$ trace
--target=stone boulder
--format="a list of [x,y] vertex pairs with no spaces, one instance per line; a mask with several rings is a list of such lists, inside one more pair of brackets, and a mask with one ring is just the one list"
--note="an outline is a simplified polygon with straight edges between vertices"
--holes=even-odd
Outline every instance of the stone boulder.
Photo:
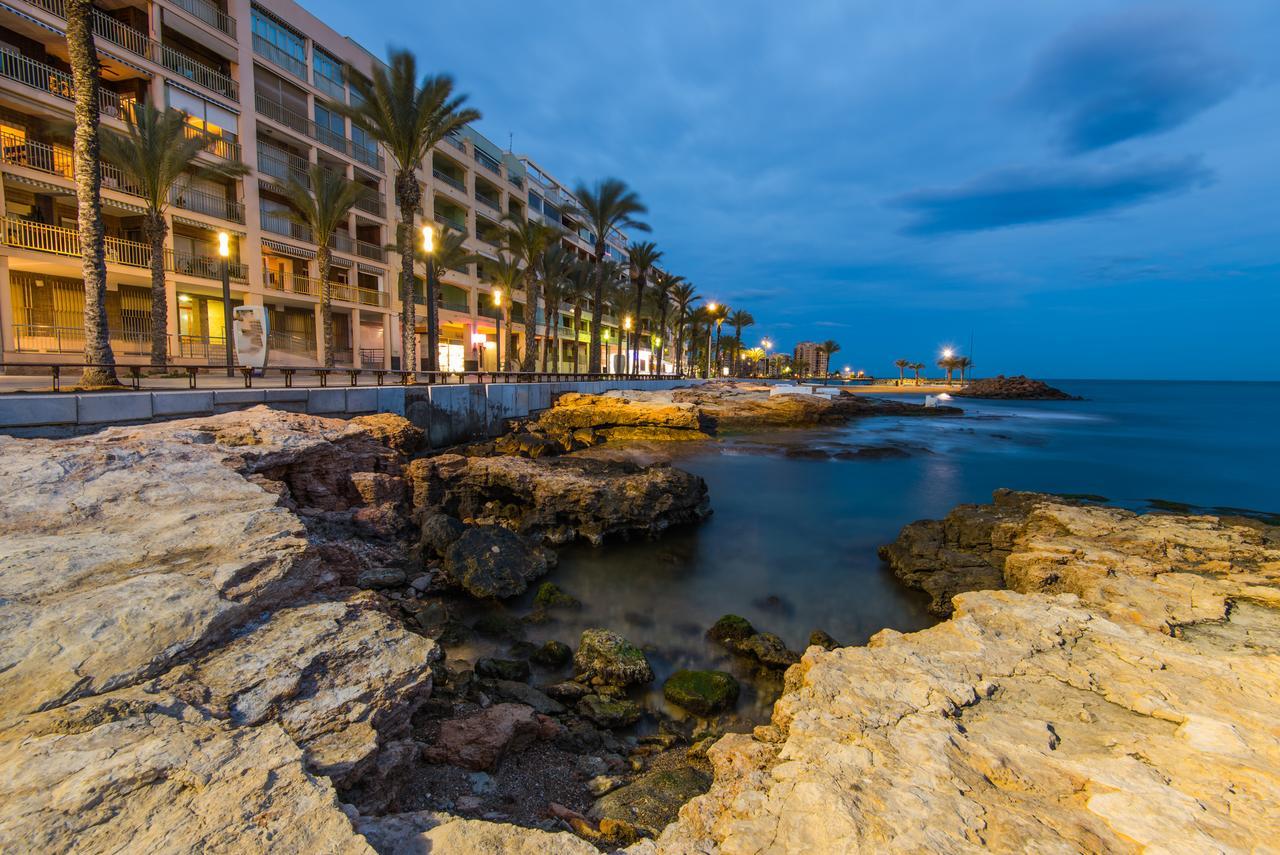
[[420,545],[426,553],[442,558],[452,544],[458,540],[466,530],[466,526],[460,521],[446,514],[426,512],[422,517],[420,523]]
[[1083,400],[1038,380],[1034,380],[1023,375],[1010,376],[998,375],[993,378],[987,378],[971,381],[962,388],[950,394],[956,397],[998,399],[1044,400]]
[[511,703],[501,703],[467,716],[442,721],[435,741],[423,748],[423,757],[428,762],[458,766],[476,771],[493,771],[504,756],[524,750],[538,739],[553,734],[555,726],[529,706]]
[[643,651],[616,633],[602,629],[588,629],[583,631],[578,649],[575,653],[573,661],[577,680],[611,686],[623,686],[653,682],[654,674]]
[[477,598],[503,598],[517,595],[525,591],[531,581],[545,574],[555,564],[555,554],[500,526],[473,526],[449,546],[445,554],[444,571],[451,582]]
[[655,535],[674,525],[698,522],[711,513],[706,485],[702,478],[662,464],[643,467],[628,463],[567,458],[535,461],[517,457],[466,457],[459,455],[443,455],[414,461],[408,468],[415,507],[424,511],[445,513],[465,521],[498,523],[524,535],[539,537],[551,543],[563,543],[579,538],[598,544],[607,536]]
[[800,655],[786,647],[785,642],[776,634],[759,631],[748,621],[738,615],[724,615],[707,632],[707,637],[734,653],[752,660],[767,669],[785,669],[799,661]]
[[722,671],[681,669],[673,673],[663,685],[663,694],[666,700],[690,712],[703,717],[731,708],[737,701],[740,689],[738,682],[732,675]]
[[706,792],[711,783],[711,778],[707,773],[691,767],[679,767],[669,770],[652,770],[633,782],[611,792],[599,799],[590,811],[591,818],[598,820],[612,820],[630,825],[649,836],[656,836],[670,823],[675,820],[682,806],[692,798]]
[[629,726],[636,723],[642,716],[642,710],[637,704],[625,697],[606,696],[597,694],[590,694],[581,698],[576,705],[579,713],[601,727],[611,729]]

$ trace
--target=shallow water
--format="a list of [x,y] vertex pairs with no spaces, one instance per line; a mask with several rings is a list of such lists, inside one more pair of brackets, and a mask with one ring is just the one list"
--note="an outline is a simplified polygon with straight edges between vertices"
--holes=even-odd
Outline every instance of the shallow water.
[[[859,644],[884,627],[910,632],[932,624],[922,596],[902,588],[875,555],[877,547],[894,539],[904,523],[944,515],[959,502],[985,502],[999,486],[1047,492],[1099,494],[1116,503],[1141,509],[1153,497],[1207,507],[1230,506],[1280,512],[1280,458],[1269,440],[1280,417],[1280,384],[1054,381],[1057,386],[1087,399],[1079,402],[958,402],[966,416],[957,419],[867,418],[838,429],[737,435],[682,451],[675,463],[706,478],[715,514],[703,524],[668,533],[660,540],[564,549],[559,566],[548,578],[585,603],[580,611],[556,611],[557,622],[531,628],[531,639],[557,638],[574,646],[583,627],[610,627],[647,649],[658,676],[648,701],[657,705],[661,681],[678,667],[739,668],[701,638],[705,629],[724,613],[736,613],[781,636],[793,649],[803,650],[812,629],[823,628],[844,644]],[[909,456],[891,459],[803,460],[779,455],[777,443],[795,447],[899,447]],[[739,714],[752,721],[767,719],[777,686],[750,691],[746,684]]]

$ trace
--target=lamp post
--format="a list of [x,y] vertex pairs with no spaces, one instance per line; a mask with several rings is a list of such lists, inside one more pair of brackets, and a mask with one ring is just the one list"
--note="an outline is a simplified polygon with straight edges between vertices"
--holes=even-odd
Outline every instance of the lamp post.
[[604,344],[605,356],[604,366],[606,375],[612,373],[612,367],[610,363],[609,346],[609,341],[610,337],[609,330],[606,328],[601,331],[602,340]]
[[231,298],[229,276],[230,235],[225,232],[219,232],[217,236],[218,242],[218,254],[220,258],[220,270],[222,289],[224,320],[224,347],[226,358],[226,369],[228,377],[233,377],[235,362],[233,350],[233,332]]
[[493,305],[498,308],[499,313],[496,319],[497,333],[496,370],[500,371],[504,371],[505,367],[502,362],[502,325],[505,313],[505,307],[503,304],[503,294],[501,288],[494,288],[491,297]]
[[474,355],[477,363],[476,368],[477,372],[483,371],[483,363],[482,365],[483,351],[488,338],[482,333],[478,332],[474,332],[471,337],[471,341]]
[[433,364],[438,371],[438,342],[432,342],[431,331],[437,328],[437,324],[432,320],[436,315],[436,292],[434,254],[435,243],[434,238],[434,229],[432,225],[428,224],[422,227],[423,250],[426,260],[426,297],[428,340],[428,371]]
[[624,316],[624,329],[625,333],[622,338],[624,344],[626,355],[624,359],[624,373],[633,374],[635,366],[632,363],[632,357],[634,346],[631,340],[632,320],[631,315]]
[[770,364],[772,343],[770,339],[764,338],[761,342],[762,349],[765,349],[765,374],[767,378],[770,374],[769,366]]
[[661,361],[658,355],[660,352],[662,341],[661,337],[653,336],[651,340],[650,352],[651,374],[656,375],[663,373]]
[[706,362],[706,368],[705,377],[711,379],[711,347],[713,327],[715,324],[715,313],[718,307],[715,302],[707,303],[708,322]]

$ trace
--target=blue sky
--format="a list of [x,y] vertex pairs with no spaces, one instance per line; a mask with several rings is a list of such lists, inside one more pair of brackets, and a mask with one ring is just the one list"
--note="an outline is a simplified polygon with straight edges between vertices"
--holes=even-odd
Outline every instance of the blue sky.
[[943,345],[973,346],[979,374],[1024,372],[1043,377],[1280,377],[1280,4],[1272,0],[1190,3],[1038,2],[802,0],[785,4],[740,0],[622,3],[568,1],[424,3],[385,0],[375,6],[308,0],[308,9],[377,53],[390,45],[412,48],[426,68],[452,73],[484,117],[477,127],[495,141],[528,153],[565,181],[621,176],[642,195],[666,262],[708,297],[754,313],[753,339],[767,334],[784,347],[808,337],[842,342],[841,363],[887,375],[898,356],[931,362]]

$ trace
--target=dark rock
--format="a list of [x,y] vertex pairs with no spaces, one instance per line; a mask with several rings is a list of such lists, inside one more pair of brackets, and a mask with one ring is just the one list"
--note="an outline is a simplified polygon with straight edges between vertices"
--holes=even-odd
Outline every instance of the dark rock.
[[537,664],[550,668],[558,668],[567,664],[573,658],[573,651],[567,644],[554,640],[549,640],[529,657]]
[[602,629],[587,629],[582,634],[579,647],[574,656],[575,671],[579,680],[617,686],[651,682],[655,678],[643,651],[616,633]]
[[711,784],[711,775],[691,767],[680,767],[675,769],[655,770],[647,773],[632,783],[611,792],[598,800],[590,812],[591,817],[599,821],[612,820],[631,825],[648,835],[655,837],[670,823],[675,820],[681,807],[692,798],[706,792]]
[[744,618],[730,613],[721,617],[707,632],[707,638],[721,643],[741,641],[754,634],[755,630],[751,623]]
[[817,629],[810,634],[809,643],[812,646],[819,646],[827,650],[832,650],[837,648],[841,645],[831,635],[821,629]]
[[847,460],[903,459],[911,456],[907,450],[897,446],[868,446],[851,451],[841,451],[834,456],[838,459]]
[[544,548],[532,544],[512,531],[499,526],[480,526],[467,529],[446,551],[444,569],[449,579],[475,597],[508,597],[523,593],[530,581],[546,573],[554,563],[554,555]]
[[513,640],[519,640],[524,637],[525,626],[519,619],[508,613],[500,611],[493,611],[485,614],[476,619],[473,625],[475,631],[487,637]]
[[531,642],[520,640],[512,643],[508,649],[508,653],[511,658],[526,660],[530,659],[537,653],[540,648]]
[[701,717],[732,707],[737,701],[739,694],[739,684],[733,676],[723,671],[679,670],[666,680],[663,687],[663,693],[666,700]]
[[754,634],[742,642],[738,652],[752,657],[766,667],[784,669],[800,660],[799,654],[788,649],[782,639],[773,633],[764,632]]
[[785,599],[777,595],[771,595],[754,600],[752,604],[760,610],[780,615],[790,615],[794,610],[792,604]]
[[542,687],[542,691],[550,697],[568,703],[575,703],[593,691],[585,684],[570,680],[549,685]]
[[388,567],[377,567],[364,570],[358,574],[356,582],[358,587],[366,589],[378,589],[398,587],[404,585],[406,581],[406,573],[403,569]]
[[479,771],[494,770],[504,755],[524,750],[542,735],[544,729],[534,708],[520,704],[504,703],[495,705],[474,714],[441,722],[439,733],[434,742],[423,747],[423,756],[429,763],[442,763]]
[[1045,400],[1081,400],[1081,398],[1069,394],[1038,380],[1034,380],[1023,375],[1009,376],[999,375],[993,378],[987,378],[969,382],[966,386],[951,394],[956,397],[1000,399]]
[[443,556],[451,545],[465,532],[466,526],[460,521],[446,514],[434,513],[428,513],[422,519],[420,525],[420,543],[425,551],[438,556]]
[[784,457],[795,459],[824,460],[831,458],[831,454],[826,450],[818,448],[814,448],[793,447],[785,450]]
[[584,696],[577,704],[578,712],[601,727],[610,728],[624,727],[636,723],[643,713],[639,706],[625,697],[611,698],[596,694]]
[[530,667],[527,661],[490,658],[483,658],[477,662],[475,670],[478,676],[511,681],[527,681],[531,674]]
[[502,700],[524,704],[533,708],[536,712],[546,715],[560,715],[567,711],[564,705],[524,682],[497,679],[488,684],[494,694]]
[[574,597],[566,593],[552,582],[542,582],[538,588],[534,600],[534,606],[544,609],[561,607],[566,608],[580,608],[582,603]]

